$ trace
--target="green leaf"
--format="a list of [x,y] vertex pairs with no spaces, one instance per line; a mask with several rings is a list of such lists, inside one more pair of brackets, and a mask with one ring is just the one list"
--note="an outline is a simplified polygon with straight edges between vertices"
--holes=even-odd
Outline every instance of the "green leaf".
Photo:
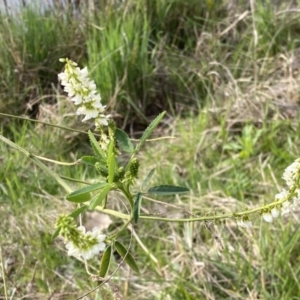
[[[84,205],[80,207],[68,215],[71,217],[75,219],[76,218],[88,207],[85,205]],[[60,228],[57,228],[55,232],[53,233],[52,238],[53,239],[54,239],[58,236],[60,232]]]
[[155,169],[152,169],[145,178],[142,182],[141,185],[141,189],[143,189],[148,183],[152,177],[155,171]]
[[61,227],[60,229],[60,227],[56,229],[52,236],[52,239],[54,239],[59,235]]
[[75,219],[76,218],[86,209],[87,209],[87,206],[86,205],[82,205],[82,206],[76,209],[76,210],[69,214],[69,216]]
[[141,193],[137,193],[136,196],[133,208],[133,218],[135,223],[137,223],[140,215],[140,211],[141,205],[142,195]]
[[115,136],[117,140],[118,144],[123,151],[131,153],[134,149],[134,147],[127,133],[122,130],[118,128],[117,128],[115,132]]
[[100,146],[92,132],[89,129],[88,134],[90,141],[90,143],[92,147],[94,153],[97,157],[101,159],[105,159],[105,155],[103,150],[100,147]]
[[150,188],[147,192],[148,194],[163,195],[167,195],[180,194],[189,192],[189,189],[188,189],[184,187],[168,185],[161,185],[159,186],[155,186]]
[[85,187],[73,192],[66,197],[67,200],[72,202],[79,203],[85,202],[89,200],[90,200],[91,197],[90,192],[92,192],[100,189],[108,183],[104,182],[103,183],[99,183],[87,186],[88,187]]
[[115,161],[114,146],[114,142],[113,138],[110,142],[108,150],[107,158],[108,170],[108,183],[113,183],[114,179],[115,167]]
[[93,210],[96,207],[101,204],[101,203],[107,195],[108,193],[111,189],[113,185],[111,184],[106,184],[106,185],[99,194],[95,196],[91,202],[90,201],[89,209]]
[[137,265],[135,260],[129,251],[127,253],[127,249],[124,246],[124,245],[117,241],[115,241],[114,245],[117,251],[122,258],[124,258],[125,262],[128,264],[131,269],[138,273],[139,273],[139,269]]
[[166,112],[163,112],[157,116],[149,125],[144,132],[141,138],[139,143],[138,143],[136,147],[135,152],[137,152],[148,138],[160,122],[164,116]]
[[81,157],[81,160],[84,164],[89,165],[95,166],[96,163],[101,161],[99,160],[101,159],[94,157],[96,156],[85,156]]
[[103,278],[105,278],[108,272],[110,266],[112,254],[112,245],[108,246],[103,254],[101,259],[100,266],[99,276]]

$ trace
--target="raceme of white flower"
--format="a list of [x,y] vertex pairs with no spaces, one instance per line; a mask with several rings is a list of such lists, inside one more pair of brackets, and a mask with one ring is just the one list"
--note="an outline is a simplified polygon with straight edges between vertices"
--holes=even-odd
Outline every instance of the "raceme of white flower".
[[82,258],[87,260],[92,258],[100,252],[105,250],[106,246],[104,242],[106,238],[106,235],[103,235],[97,227],[93,228],[92,232],[88,231],[87,233],[84,226],[76,227],[74,219],[67,215],[63,214],[58,217],[55,227],[59,229],[59,234],[64,238],[68,252],[68,255],[78,258],[82,257]]
[[286,182],[286,183],[290,190],[291,189],[294,187],[295,183],[299,183],[296,181],[299,181],[300,167],[300,160],[298,159],[286,168],[283,174],[283,177],[282,177]]
[[74,104],[78,106],[77,113],[79,115],[86,115],[81,122],[84,122],[90,119],[95,119],[96,130],[101,128],[103,126],[107,126],[110,115],[105,115],[105,110],[106,106],[103,106],[101,102],[101,97],[98,93],[96,89],[96,85],[93,80],[89,79],[88,74],[87,68],[80,69],[74,61],[65,58],[59,60],[65,63],[65,67],[64,72],[58,74],[59,79],[64,87],[64,91],[68,93],[68,97],[70,97]]
[[293,209],[297,207],[300,201],[300,159],[298,159],[291,164],[291,165],[286,168],[284,172],[282,177],[285,181],[289,189],[288,190],[284,189],[279,193],[275,197],[276,205],[270,209],[266,210],[263,210],[262,215],[263,219],[267,222],[272,222],[274,218],[277,218],[280,214],[284,215],[290,213]]
[[104,242],[106,235],[101,234],[100,230],[96,227],[93,228],[92,232],[86,232],[85,227],[79,226],[77,229],[80,233],[79,237],[75,240],[71,240],[66,243],[66,247],[68,251],[68,255],[78,258],[82,256],[83,259],[87,260],[92,258],[105,250],[106,246]]

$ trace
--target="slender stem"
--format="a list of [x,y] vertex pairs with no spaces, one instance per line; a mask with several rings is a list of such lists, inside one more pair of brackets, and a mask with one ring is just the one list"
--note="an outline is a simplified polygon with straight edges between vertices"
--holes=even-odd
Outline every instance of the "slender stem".
[[40,160],[46,161],[59,165],[61,165],[70,166],[83,164],[82,163],[80,159],[74,162],[70,163],[58,161],[50,159],[45,157],[39,156],[34,156]]
[[127,188],[122,185],[124,184],[119,184],[118,186],[119,188],[123,193],[126,197],[130,204],[131,208],[133,208],[133,203],[132,196]]
[[[209,221],[225,219],[230,218],[237,218],[241,217],[255,213],[260,212],[265,209],[268,209],[277,205],[279,205],[286,201],[284,200],[285,201],[280,200],[282,201],[276,201],[266,205],[260,206],[259,207],[235,213],[224,214],[198,217],[182,219],[168,218],[163,217],[151,216],[140,215],[138,219],[152,220],[168,222],[176,222],[181,223],[188,222],[205,221]],[[120,218],[129,220],[132,217],[127,214],[120,213],[113,210],[97,208],[97,210],[98,210],[106,214],[115,216]]]
[[76,179],[61,175],[59,175],[60,177],[61,178],[65,180],[73,182],[80,183],[87,185],[91,185],[94,183],[87,182],[82,180]]
[[117,238],[118,235],[126,229],[131,222],[132,220],[132,218],[131,218],[127,220],[128,221],[124,223],[120,230],[114,234],[112,234],[111,236],[107,237],[112,240],[116,238]]
[[99,206],[98,205],[95,209],[105,214],[111,215],[119,218],[128,220],[131,219],[131,216],[127,215],[129,214],[125,214],[109,209],[105,209]]

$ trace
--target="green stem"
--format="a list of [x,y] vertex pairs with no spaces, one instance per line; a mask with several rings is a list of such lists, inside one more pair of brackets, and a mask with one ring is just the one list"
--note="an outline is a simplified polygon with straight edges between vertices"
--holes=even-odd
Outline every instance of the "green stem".
[[[150,216],[140,215],[138,219],[152,220],[168,222],[176,222],[181,223],[188,222],[205,221],[209,221],[225,219],[230,218],[237,218],[242,217],[246,215],[250,215],[254,213],[261,212],[262,210],[274,207],[274,206],[282,204],[285,200],[283,201],[276,201],[269,204],[248,210],[243,211],[241,212],[225,214],[217,215],[210,216],[198,217],[183,219],[166,218],[162,217]],[[96,208],[100,211],[106,214],[115,216],[120,218],[123,219],[131,220],[131,216],[111,210],[106,209]]]
[[130,220],[132,218],[129,215],[118,212],[114,210],[106,209],[103,208],[99,206],[98,205],[95,209],[105,214],[111,215],[122,219]]
[[118,186],[119,188],[123,193],[126,197],[130,204],[131,210],[133,207],[133,202],[132,198],[133,198],[129,191],[126,187],[123,186],[123,184],[119,184]]
[[82,163],[80,159],[74,162],[70,163],[58,161],[47,158],[40,156],[34,156],[40,160],[46,161],[59,165],[61,165],[70,166],[83,164]]
[[116,238],[117,238],[117,236],[125,230],[131,222],[132,220],[132,218],[128,219],[130,220],[126,220],[128,221],[124,223],[124,224],[119,231],[114,234],[112,234],[111,236],[107,237],[112,240]]

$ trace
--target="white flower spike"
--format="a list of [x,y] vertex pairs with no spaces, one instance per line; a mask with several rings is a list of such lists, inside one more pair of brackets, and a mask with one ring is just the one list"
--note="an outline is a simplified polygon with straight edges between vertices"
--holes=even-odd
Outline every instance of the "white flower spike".
[[91,119],[95,119],[96,130],[101,129],[102,126],[108,126],[108,121],[110,116],[104,114],[106,106],[103,106],[101,102],[101,96],[97,93],[96,86],[93,80],[90,80],[88,76],[88,72],[87,68],[80,69],[74,61],[67,59],[60,59],[60,61],[65,63],[65,67],[64,72],[58,75],[62,85],[64,86],[64,90],[68,95],[74,103],[76,105],[80,106],[77,110],[77,115],[85,115],[82,121],[83,122]]
[[300,174],[300,163],[298,158],[297,160],[292,163],[291,165],[286,168],[284,172],[282,177],[286,182],[287,186],[291,189],[299,178]]

